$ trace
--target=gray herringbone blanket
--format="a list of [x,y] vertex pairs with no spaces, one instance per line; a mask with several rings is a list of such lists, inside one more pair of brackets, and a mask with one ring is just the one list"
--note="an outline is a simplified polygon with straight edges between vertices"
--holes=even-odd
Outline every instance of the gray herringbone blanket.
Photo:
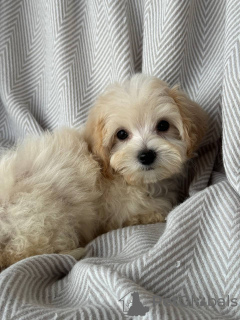
[[240,319],[240,56],[240,4],[237,0],[51,0],[0,0],[0,143],[3,148],[8,147],[29,133],[40,133],[45,129],[52,129],[64,125],[78,127],[85,121],[87,113],[95,98],[109,82],[125,79],[134,72],[139,71],[158,76],[172,85],[178,83],[199,103],[209,112],[211,120],[208,134],[194,163],[194,169],[182,188],[187,186],[189,197],[170,213],[166,226],[162,224],[131,227],[111,232],[98,238],[88,246],[87,257],[78,262],[70,256],[58,255],[46,255],[33,257],[19,262],[0,274],[0,318],[6,319],[124,319],[139,314],[139,319],[204,319]]

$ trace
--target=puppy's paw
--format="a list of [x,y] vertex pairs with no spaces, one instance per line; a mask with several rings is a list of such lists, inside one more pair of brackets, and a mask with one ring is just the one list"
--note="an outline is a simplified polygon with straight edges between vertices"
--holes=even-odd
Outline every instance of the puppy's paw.
[[150,224],[162,222],[165,222],[165,215],[163,215],[160,213],[153,212],[151,213],[138,215],[134,216],[123,223],[123,227],[135,225],[144,224]]
[[85,253],[86,253],[86,249],[82,247],[78,248],[73,250],[60,252],[62,253],[60,254],[65,254],[70,255],[76,259],[77,260],[79,260],[84,257]]

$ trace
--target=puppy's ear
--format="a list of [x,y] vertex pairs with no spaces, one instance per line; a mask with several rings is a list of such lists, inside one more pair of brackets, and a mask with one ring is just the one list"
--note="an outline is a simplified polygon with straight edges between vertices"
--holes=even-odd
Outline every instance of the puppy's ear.
[[103,116],[98,116],[98,111],[95,107],[90,113],[87,121],[85,127],[84,135],[85,139],[88,144],[90,152],[95,156],[96,160],[100,163],[102,171],[103,176],[109,179],[112,179],[113,175],[112,169],[110,165],[110,148],[111,148],[109,139],[107,139],[107,131],[105,125],[105,120]]
[[180,133],[182,137],[187,143],[187,156],[192,159],[194,152],[198,147],[204,136],[206,132],[207,128],[208,117],[206,112],[195,102],[190,99],[185,93],[180,90],[178,86],[173,86],[175,87],[171,88],[169,94],[173,98],[179,109],[182,120],[183,125],[183,129]]

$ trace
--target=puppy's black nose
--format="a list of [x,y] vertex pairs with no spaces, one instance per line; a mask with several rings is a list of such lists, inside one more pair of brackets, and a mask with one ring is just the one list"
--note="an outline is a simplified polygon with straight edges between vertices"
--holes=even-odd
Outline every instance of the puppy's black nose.
[[138,156],[138,159],[141,164],[145,165],[149,165],[153,163],[156,158],[156,154],[157,155],[155,151],[153,150],[145,150],[141,152],[140,152]]

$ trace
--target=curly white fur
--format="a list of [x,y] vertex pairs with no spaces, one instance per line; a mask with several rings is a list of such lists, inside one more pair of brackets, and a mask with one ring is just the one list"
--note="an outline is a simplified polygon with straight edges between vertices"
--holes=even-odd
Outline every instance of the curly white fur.
[[[20,145],[4,154],[0,162],[0,269],[26,257],[44,253],[58,253],[72,250],[85,245],[98,235],[109,230],[129,225],[152,223],[162,221],[175,204],[177,199],[176,180],[177,174],[182,172],[184,163],[192,156],[205,132],[206,115],[199,106],[176,88],[170,89],[167,84],[155,78],[142,75],[136,75],[122,85],[116,84],[109,87],[104,94],[100,96],[90,114],[84,130],[83,131],[67,128],[63,128],[52,133],[46,133],[40,137],[29,137]],[[146,170],[137,160],[137,154],[144,148],[156,149],[157,159],[150,170]],[[169,121],[170,127],[168,131],[160,135],[156,131],[156,122],[162,119]],[[130,133],[128,141],[119,141],[116,137],[116,132],[123,127]]]

